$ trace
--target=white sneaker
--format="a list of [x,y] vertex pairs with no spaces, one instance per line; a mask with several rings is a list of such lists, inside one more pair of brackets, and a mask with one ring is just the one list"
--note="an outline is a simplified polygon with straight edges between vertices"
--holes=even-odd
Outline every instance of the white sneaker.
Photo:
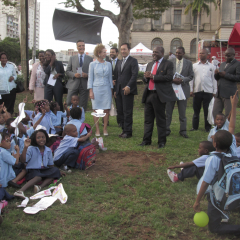
[[37,193],[41,190],[41,187],[37,185],[34,185],[34,191],[35,195]]
[[16,198],[17,197],[24,199],[26,198],[23,191],[17,191],[13,194]]
[[167,173],[170,179],[173,183],[176,182],[180,181],[179,180],[177,174],[174,172],[172,170],[171,172],[168,168]]
[[[181,160],[180,165],[184,163],[184,161],[183,163]],[[181,168],[181,172],[183,169],[184,168]]]

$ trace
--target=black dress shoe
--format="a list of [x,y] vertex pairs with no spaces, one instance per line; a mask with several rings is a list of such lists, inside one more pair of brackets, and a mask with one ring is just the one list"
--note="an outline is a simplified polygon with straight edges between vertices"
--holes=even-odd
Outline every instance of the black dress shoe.
[[160,143],[158,146],[159,150],[160,148],[164,148],[165,146],[165,144],[164,143]]
[[125,133],[123,132],[117,136],[122,137],[122,135]]
[[132,134],[127,134],[125,133],[121,135],[121,138],[131,138],[132,136]]
[[181,133],[180,134],[181,136],[185,138],[189,138],[187,134]]
[[196,131],[198,130],[193,128],[191,129],[189,130],[191,131]]
[[210,131],[210,129],[205,129],[205,131],[209,133]]
[[166,136],[169,136],[171,132],[166,132]]
[[140,144],[138,144],[138,146],[142,146],[151,145],[151,143],[149,142],[144,141]]

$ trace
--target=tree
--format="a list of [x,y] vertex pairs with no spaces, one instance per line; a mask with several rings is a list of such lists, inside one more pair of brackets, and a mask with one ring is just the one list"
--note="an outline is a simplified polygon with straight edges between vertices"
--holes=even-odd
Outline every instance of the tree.
[[17,5],[17,1],[7,0],[0,0],[2,1],[4,5],[9,6],[14,6],[14,7]]
[[185,2],[190,3],[186,6],[184,14],[188,14],[191,8],[192,12],[192,15],[195,16],[197,15],[197,29],[196,46],[196,61],[198,58],[198,51],[199,33],[199,26],[200,14],[205,11],[207,13],[207,17],[209,15],[210,11],[209,4],[213,3],[215,7],[215,10],[217,10],[217,5],[216,0],[181,0],[181,3]]
[[111,41],[110,40],[108,44],[111,48],[115,47],[116,49],[118,45],[116,44],[118,43],[114,43]]
[[96,15],[101,16],[109,17],[112,21],[117,27],[119,31],[119,41],[118,46],[125,42],[129,42],[130,33],[130,29],[135,17],[137,19],[146,18],[152,18],[156,20],[160,18],[161,14],[170,6],[169,0],[110,0],[113,2],[120,8],[120,14],[116,15],[112,12],[108,10],[101,8],[101,4],[99,0],[93,0],[94,5],[94,9],[93,11],[85,9],[81,3],[85,0],[67,0],[63,3],[67,9],[71,7],[77,8],[78,12]]

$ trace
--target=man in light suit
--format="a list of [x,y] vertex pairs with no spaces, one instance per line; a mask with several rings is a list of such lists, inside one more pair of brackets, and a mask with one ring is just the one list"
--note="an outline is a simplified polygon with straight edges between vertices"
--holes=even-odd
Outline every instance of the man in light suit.
[[214,103],[213,111],[213,115],[214,119],[215,117],[218,113],[222,113],[223,109],[225,109],[225,115],[227,118],[231,110],[231,105],[230,96],[232,96],[236,93],[237,89],[237,83],[240,82],[240,62],[235,59],[235,51],[234,49],[230,47],[225,52],[225,56],[226,62],[223,62],[220,66],[220,68],[215,70],[215,74],[214,76],[217,81],[217,92]]
[[[70,57],[67,68],[66,73],[69,78],[69,79],[66,86],[68,89],[67,101],[67,105],[71,105],[71,99],[72,95],[78,95],[79,93],[79,106],[84,108],[84,111],[86,111],[89,93],[88,88],[87,90],[88,74],[89,65],[93,60],[93,58],[85,54],[85,45],[84,40],[78,40],[77,43],[78,55]],[[78,72],[81,67],[82,70],[82,74],[78,73]]]
[[138,67],[138,63],[136,59],[130,56],[130,45],[127,43],[123,43],[120,48],[121,54],[124,59],[118,63],[117,68],[117,76],[116,83],[114,89],[114,95],[117,101],[117,115],[118,113],[120,123],[122,127],[122,133],[118,136],[121,138],[128,138],[132,137],[133,109],[134,95],[137,95],[137,85]]
[[[176,51],[176,57],[177,58],[169,60],[173,63],[173,73],[177,72],[183,76],[183,78],[174,78],[173,81],[174,84],[181,85],[182,88],[186,98],[186,100],[177,100],[178,110],[179,114],[180,128],[180,135],[185,138],[189,138],[186,132],[187,126],[186,110],[187,104],[187,100],[190,96],[190,88],[189,83],[193,78],[194,75],[191,61],[188,60],[182,57],[185,55],[185,49],[182,47],[178,47]],[[171,132],[170,127],[172,119],[172,114],[176,100],[171,102],[167,102],[166,107],[166,115],[167,119],[166,124],[167,130],[166,131],[167,137]]]
[[145,103],[144,112],[144,135],[142,143],[138,145],[140,146],[151,145],[151,141],[154,124],[154,120],[156,117],[156,121],[158,136],[158,148],[162,148],[165,147],[166,141],[166,119],[165,110],[166,102],[176,101],[177,99],[172,87],[173,75],[173,63],[169,61],[164,59],[164,47],[157,47],[153,49],[153,61],[148,64],[143,79],[147,84],[142,97],[142,103]]

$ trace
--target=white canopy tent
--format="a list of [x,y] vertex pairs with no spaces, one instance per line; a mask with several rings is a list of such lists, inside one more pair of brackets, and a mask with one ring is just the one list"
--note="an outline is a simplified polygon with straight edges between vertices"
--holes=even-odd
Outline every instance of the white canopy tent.
[[152,56],[153,51],[149,49],[141,43],[138,44],[133,48],[130,50],[130,55],[135,56]]

